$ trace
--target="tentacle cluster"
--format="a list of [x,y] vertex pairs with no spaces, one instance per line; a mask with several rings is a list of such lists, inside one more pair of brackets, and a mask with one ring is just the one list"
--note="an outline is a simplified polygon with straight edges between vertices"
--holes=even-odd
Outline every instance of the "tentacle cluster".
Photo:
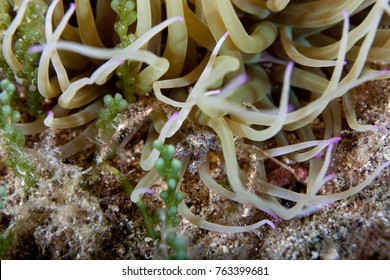
[[[65,12],[62,0],[53,0],[46,13],[44,43],[31,47],[29,51],[42,53],[39,63],[38,89],[44,97],[57,99],[58,103],[45,119],[17,126],[26,134],[35,134],[47,128],[70,128],[91,123],[97,117],[102,104],[102,95],[115,89],[115,70],[127,60],[139,62],[130,73],[138,99],[155,97],[171,110],[168,115],[157,109],[152,113],[150,126],[141,160],[141,167],[149,172],[138,184],[131,197],[135,203],[159,178],[154,165],[160,153],[152,145],[155,139],[177,145],[185,136],[180,129],[191,124],[212,131],[219,139],[222,149],[220,156],[231,190],[225,188],[212,177],[208,159],[198,168],[199,178],[210,190],[238,203],[247,203],[267,213],[275,219],[286,219],[309,214],[323,206],[354,194],[368,185],[390,162],[385,163],[356,187],[339,193],[319,195],[320,188],[337,175],[327,173],[331,163],[332,151],[339,141],[342,122],[340,111],[344,111],[348,125],[356,131],[377,130],[379,124],[359,124],[348,94],[351,89],[369,80],[389,78],[390,74],[385,70],[378,71],[369,67],[369,63],[382,62],[390,57],[388,29],[382,28],[385,13],[389,14],[389,3],[385,0],[359,0],[337,1],[243,0],[193,1],[169,0],[135,1],[137,19],[129,28],[137,39],[123,47],[113,47],[119,38],[109,38],[104,21],[114,22],[116,14],[105,5],[105,1],[97,1],[95,17],[89,1],[76,0]],[[282,156],[296,162],[304,162],[310,165],[305,193],[299,193],[268,183],[265,167],[266,159]],[[210,230],[238,232],[252,230],[264,224],[274,225],[270,220],[263,220],[248,226],[217,225],[194,215],[183,201],[179,206],[180,213],[193,224]],[[29,1],[24,0],[7,32],[3,44],[3,55],[14,72],[20,66],[9,45]],[[246,145],[255,159],[257,167],[253,184],[259,187],[258,193],[248,190],[247,170],[239,166],[237,154],[238,145]],[[317,139],[309,125],[319,117],[326,123],[321,139]],[[69,144],[62,151],[67,156],[78,151],[77,145]],[[305,103],[300,100],[301,91],[311,92],[311,101]],[[181,181],[191,160],[185,155],[181,177]],[[263,149],[265,143],[272,139],[277,143],[277,148]],[[296,133],[297,143],[290,143],[286,133]],[[76,11],[77,27],[70,24],[69,20]],[[288,200],[295,204],[291,207],[285,207],[280,200]],[[86,129],[84,140],[94,134],[93,129]],[[281,85],[279,92],[273,88],[275,84]],[[342,108],[337,101],[342,98]]]

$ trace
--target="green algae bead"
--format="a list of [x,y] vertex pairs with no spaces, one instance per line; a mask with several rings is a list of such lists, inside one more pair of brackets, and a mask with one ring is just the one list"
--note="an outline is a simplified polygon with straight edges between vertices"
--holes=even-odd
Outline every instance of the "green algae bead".
[[176,215],[178,211],[176,206],[170,206],[167,212],[167,215],[171,217],[175,216]]
[[8,105],[6,105],[2,107],[2,114],[7,117],[11,115],[12,111],[11,107]]
[[164,202],[167,202],[169,198],[169,195],[167,191],[163,190],[162,192],[161,190],[160,197]]
[[107,110],[101,110],[99,113],[99,115],[100,119],[106,121],[110,119],[111,117],[111,112]]
[[2,89],[3,90],[9,93],[13,93],[15,90],[15,85],[11,82],[5,79],[0,82],[0,85]]
[[184,200],[184,194],[181,192],[177,192],[175,195],[175,204],[177,205]]
[[172,178],[167,181],[168,187],[169,190],[174,191],[176,190],[177,184],[177,180],[176,180]]
[[163,145],[162,141],[160,140],[155,140],[153,143],[153,147],[158,150],[160,151],[162,149]]
[[10,94],[8,92],[4,91],[5,92],[1,93],[0,97],[0,101],[4,104],[9,104],[10,102]]
[[167,144],[166,149],[163,154],[165,156],[163,157],[170,158],[174,155],[175,151],[175,147],[172,145],[168,145]]
[[172,169],[175,174],[179,172],[181,170],[182,166],[182,165],[181,161],[177,159],[173,159],[171,163],[171,165]]
[[119,109],[122,110],[126,108],[127,108],[128,104],[128,102],[126,100],[122,99],[121,101],[120,99],[119,105]]
[[12,123],[16,123],[20,121],[21,119],[21,114],[17,111],[13,111],[12,114],[11,120],[12,118]]
[[165,171],[166,163],[164,159],[163,158],[159,158],[159,160],[158,158],[155,164],[156,169],[160,172],[164,172]]
[[103,100],[105,105],[109,106],[110,105],[111,105],[113,101],[113,97],[110,95],[106,95]]

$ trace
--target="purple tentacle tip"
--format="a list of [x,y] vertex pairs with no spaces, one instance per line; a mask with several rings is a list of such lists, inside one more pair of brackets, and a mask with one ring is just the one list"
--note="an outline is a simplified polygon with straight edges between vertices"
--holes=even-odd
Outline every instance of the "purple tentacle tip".
[[333,144],[334,144],[342,140],[342,138],[340,137],[335,137],[331,139],[330,140],[330,145]]
[[276,225],[270,221],[268,220],[265,222],[274,230],[276,230]]
[[33,45],[28,47],[28,52],[31,53],[37,53],[42,51],[43,50],[43,46],[41,45]]
[[264,211],[271,216],[271,217],[275,219],[276,222],[280,222],[281,220],[279,216],[278,216],[273,212],[269,210],[268,211]]
[[177,118],[179,114],[179,112],[175,112],[171,115],[170,120],[173,120]]
[[240,84],[242,85],[248,82],[249,80],[249,75],[247,73],[243,73],[239,75],[237,79],[238,79],[239,83]]
[[291,113],[291,112],[295,111],[295,106],[294,105],[290,103],[289,105],[288,103],[287,112],[287,113]]
[[342,13],[343,16],[346,20],[349,16],[349,14],[347,10],[343,10]]
[[148,190],[145,190],[145,194],[152,195],[155,193],[154,190],[150,189],[146,189]]
[[331,173],[327,176],[327,180],[329,180],[329,181],[335,178],[336,177],[336,173]]
[[374,127],[374,131],[379,131],[380,130],[380,126],[379,125],[375,125]]

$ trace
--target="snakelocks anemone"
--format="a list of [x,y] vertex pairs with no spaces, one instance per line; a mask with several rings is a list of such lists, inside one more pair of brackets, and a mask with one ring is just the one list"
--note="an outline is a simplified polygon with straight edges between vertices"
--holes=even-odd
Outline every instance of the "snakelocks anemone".
[[[37,68],[36,89],[45,99],[45,114],[35,117],[26,117],[15,126],[26,135],[38,134],[47,129],[70,129],[83,126],[84,132],[60,148],[62,160],[100,142],[97,138],[96,120],[104,105],[103,96],[121,91],[129,103],[128,110],[133,110],[136,104],[151,104],[142,123],[133,129],[147,126],[140,164],[146,174],[138,183],[131,195],[132,202],[140,201],[161,178],[154,166],[160,152],[152,147],[155,139],[177,147],[176,157],[182,161],[181,182],[187,173],[198,174],[199,182],[222,197],[263,211],[268,218],[245,225],[223,225],[211,222],[192,212],[188,205],[192,198],[188,195],[178,208],[179,213],[189,222],[201,228],[223,232],[243,232],[252,230],[266,224],[275,228],[273,221],[308,215],[329,204],[356,194],[370,184],[390,163],[383,158],[381,164],[362,181],[353,187],[334,192],[322,188],[327,184],[331,184],[338,175],[327,171],[332,163],[332,155],[341,139],[344,119],[350,128],[356,131],[378,131],[384,123],[361,123],[358,119],[350,94],[351,90],[368,81],[390,78],[390,72],[385,69],[390,57],[389,4],[387,0],[290,0],[203,0],[129,1],[126,7],[115,6],[118,1],[97,0],[92,7],[90,1],[76,0],[74,4],[60,0],[46,1],[48,5],[38,41],[29,47],[28,52],[39,56],[35,61]],[[16,13],[2,36],[2,54],[16,82],[23,84],[23,77],[17,74],[23,69],[23,65],[14,52],[13,42],[28,7],[35,4],[35,0],[25,0],[14,6]],[[289,189],[273,180],[266,162],[271,162],[302,182],[299,190]],[[217,158],[226,184],[214,177],[209,159],[211,155]],[[122,135],[117,147],[124,148],[136,132],[129,129],[131,135]],[[301,177],[294,168],[297,164],[308,172]],[[320,129],[312,125],[316,122],[322,124]]]

